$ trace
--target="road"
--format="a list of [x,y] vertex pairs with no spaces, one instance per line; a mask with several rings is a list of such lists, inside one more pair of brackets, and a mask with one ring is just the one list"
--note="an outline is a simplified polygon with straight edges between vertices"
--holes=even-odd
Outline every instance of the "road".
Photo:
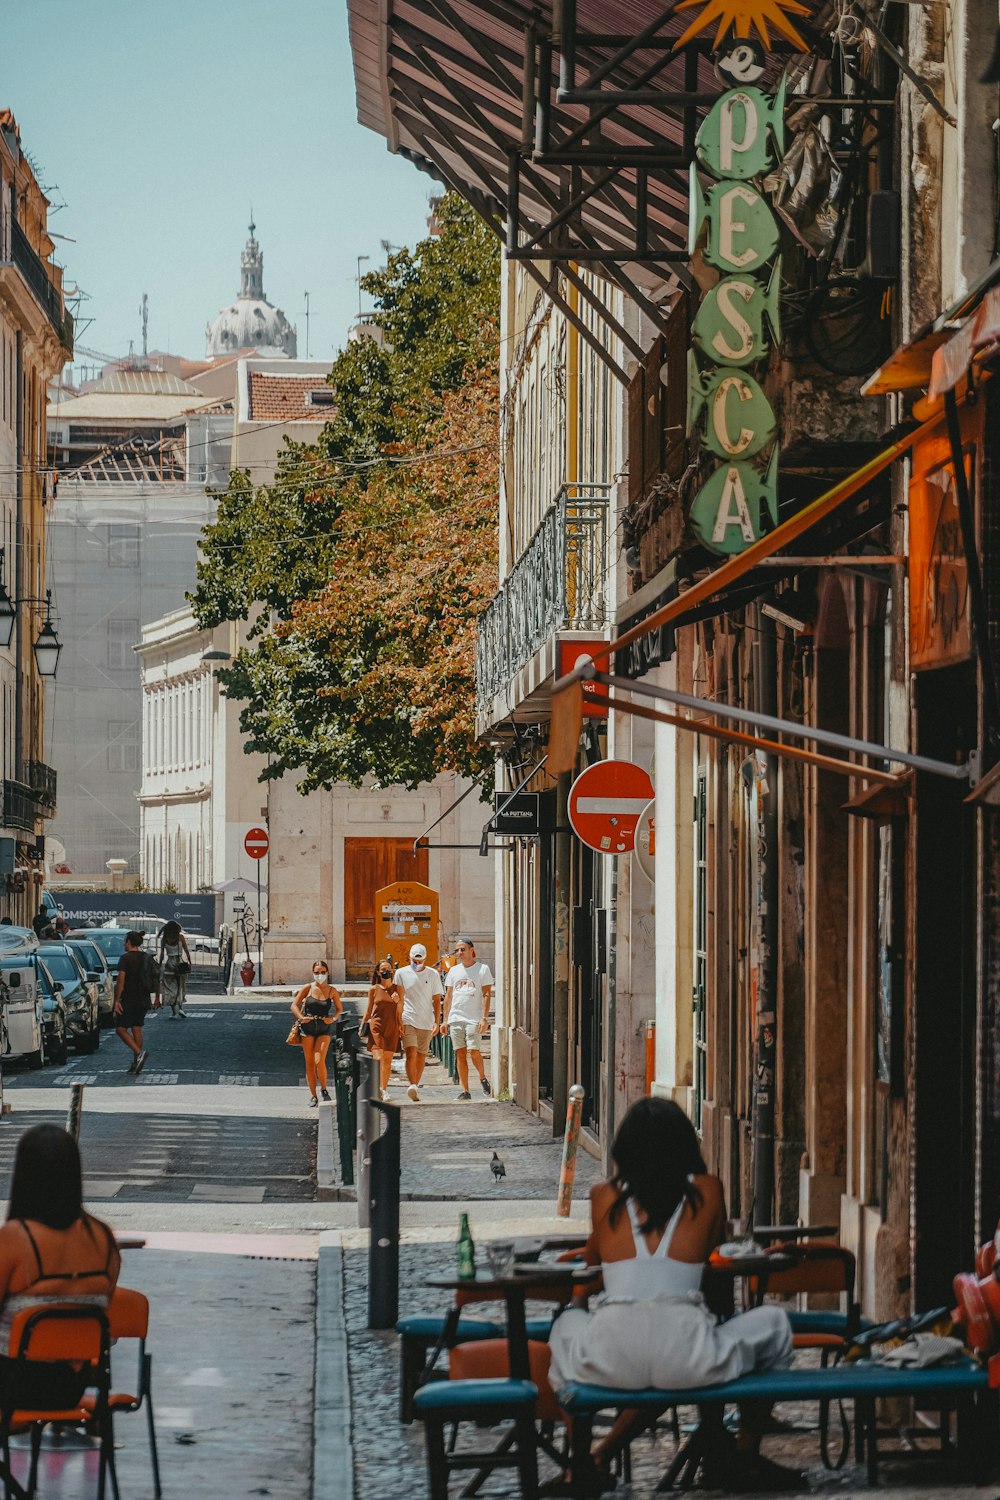
[[[85,1085],[82,1142],[88,1203],[113,1204],[242,1204],[311,1203],[314,1197],[315,1117],[308,1108],[300,1051],[283,1045],[289,1023],[288,1002],[215,996],[189,999],[189,1020],[175,1020],[167,1010],[151,1013],[144,1035],[150,1058],[138,1078],[127,1072],[130,1055],[112,1030],[103,1031],[98,1054],[71,1058],[66,1066],[37,1072],[10,1070],[5,1074],[5,1097],[13,1126],[46,1118],[63,1123],[72,1082]],[[19,1129],[0,1131],[0,1190],[5,1193]]]

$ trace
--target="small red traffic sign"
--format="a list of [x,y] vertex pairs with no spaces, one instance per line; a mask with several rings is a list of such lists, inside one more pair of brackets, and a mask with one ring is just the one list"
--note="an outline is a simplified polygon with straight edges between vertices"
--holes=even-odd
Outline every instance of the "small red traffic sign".
[[247,854],[253,859],[259,860],[267,855],[269,847],[269,838],[266,830],[259,827],[253,827],[247,833],[244,840],[244,847]]
[[588,767],[576,778],[570,790],[568,806],[569,819],[575,833],[584,843],[600,852],[616,855],[633,852],[636,827],[640,816],[654,795],[651,777],[643,768],[627,761],[609,760]]

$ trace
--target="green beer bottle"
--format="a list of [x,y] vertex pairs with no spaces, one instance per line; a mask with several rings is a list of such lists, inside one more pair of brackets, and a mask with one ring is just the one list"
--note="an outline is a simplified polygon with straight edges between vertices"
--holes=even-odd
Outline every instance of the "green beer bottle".
[[468,1214],[463,1212],[460,1217],[459,1236],[457,1242],[457,1274],[460,1279],[474,1279],[476,1274],[475,1253],[475,1248],[469,1225]]

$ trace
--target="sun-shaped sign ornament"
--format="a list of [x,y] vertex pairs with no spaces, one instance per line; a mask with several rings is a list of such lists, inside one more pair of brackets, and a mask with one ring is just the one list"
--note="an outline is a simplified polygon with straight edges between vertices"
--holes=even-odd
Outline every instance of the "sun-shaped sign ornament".
[[693,37],[717,23],[714,47],[719,47],[728,32],[738,39],[749,39],[755,30],[766,48],[771,47],[770,28],[785,38],[797,51],[808,52],[809,47],[785,12],[806,17],[812,14],[810,8],[796,0],[681,0],[675,10],[681,12],[701,7],[700,12],[674,44],[675,51],[686,45]]

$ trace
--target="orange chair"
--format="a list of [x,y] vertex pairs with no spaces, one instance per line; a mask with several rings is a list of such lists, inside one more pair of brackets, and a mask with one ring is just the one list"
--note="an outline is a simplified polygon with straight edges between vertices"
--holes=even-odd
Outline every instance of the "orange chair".
[[[18,1362],[12,1374],[12,1388],[20,1393],[43,1394],[45,1402],[22,1408],[0,1409],[0,1444],[2,1451],[6,1500],[35,1495],[41,1439],[45,1426],[54,1423],[71,1425],[94,1424],[100,1440],[100,1460],[98,1474],[98,1500],[104,1500],[108,1474],[117,1500],[118,1494],[110,1404],[110,1335],[107,1314],[99,1307],[67,1303],[25,1308],[13,1318],[9,1355]],[[31,1463],[26,1491],[11,1474],[10,1435],[14,1430],[31,1432]],[[83,1394],[92,1388],[96,1395],[85,1405]]]
[[[794,1348],[820,1350],[821,1365],[826,1365],[832,1355],[842,1352],[864,1324],[859,1304],[855,1301],[856,1261],[852,1252],[839,1245],[784,1242],[773,1248],[796,1258],[796,1264],[788,1269],[768,1274],[765,1278],[748,1278],[751,1297],[757,1303],[764,1295],[789,1296],[812,1294],[840,1295],[844,1304],[840,1309],[793,1309],[789,1311]],[[842,1440],[837,1460],[830,1461],[828,1450],[829,1403],[821,1401],[819,1413],[821,1454],[824,1467],[840,1469],[846,1458],[850,1442],[846,1420],[841,1406]]]
[[[114,1289],[108,1308],[108,1318],[111,1340],[134,1339],[138,1341],[138,1366],[135,1393],[111,1391],[108,1399],[112,1414],[132,1414],[145,1406],[155,1498],[160,1500],[162,1493],[151,1391],[151,1356],[146,1349],[146,1339],[148,1334],[149,1304],[147,1297],[140,1292],[118,1286]],[[83,1405],[92,1409],[94,1398],[86,1395]]]

